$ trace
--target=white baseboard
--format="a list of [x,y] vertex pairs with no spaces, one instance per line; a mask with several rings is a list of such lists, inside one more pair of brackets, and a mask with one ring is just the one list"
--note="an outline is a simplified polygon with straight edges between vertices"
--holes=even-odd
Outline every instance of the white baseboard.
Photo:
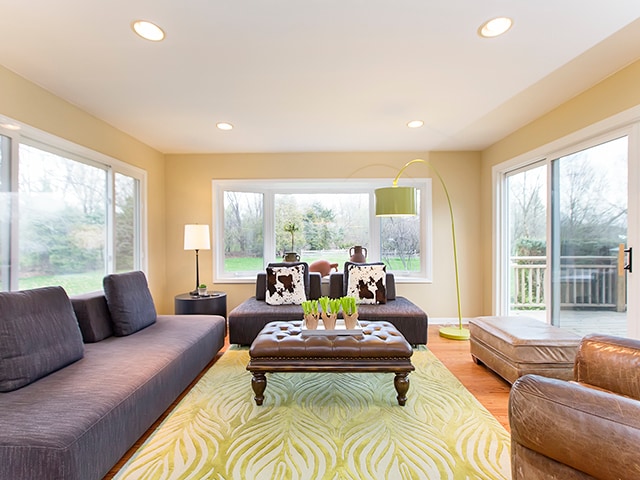
[[[429,325],[458,325],[458,317],[429,317],[428,320]],[[468,319],[462,318],[463,325],[468,324]]]

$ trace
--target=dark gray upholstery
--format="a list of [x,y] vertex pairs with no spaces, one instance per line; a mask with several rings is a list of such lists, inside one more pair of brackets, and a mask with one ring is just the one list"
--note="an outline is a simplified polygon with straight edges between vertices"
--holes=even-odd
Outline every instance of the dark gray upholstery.
[[[266,273],[257,274],[256,283],[256,295],[243,302],[231,311],[228,316],[229,328],[229,341],[234,344],[249,345],[265,325],[271,321],[284,320],[302,320],[303,311],[301,305],[270,305],[265,302],[267,278]],[[309,275],[309,290],[308,299],[318,299],[321,295],[321,274],[312,271]]]
[[71,297],[72,305],[85,343],[92,343],[100,341],[113,335],[113,330],[111,318],[104,293],[100,291],[77,295]]
[[0,396],[0,479],[77,480],[101,479],[212,359],[224,344],[225,322],[222,316],[158,316],[156,323],[132,335],[124,337],[111,337],[99,342],[86,345],[84,358],[21,389]]
[[[247,299],[231,311],[228,316],[229,328],[229,342],[233,344],[250,345],[265,325],[272,321],[283,321],[302,320],[302,307],[298,305],[269,305],[265,302],[266,274],[259,273],[256,280],[256,296]],[[389,321],[399,330],[410,344],[426,344],[428,319],[426,313],[406,298],[402,297],[396,297],[395,281],[392,273],[387,273],[386,281],[387,303],[378,305],[358,305],[359,318],[372,321]],[[344,295],[343,273],[335,273],[330,276],[330,290],[329,297],[338,298]],[[321,295],[321,279],[320,274],[311,273],[311,299],[318,299]]]
[[[404,297],[396,296],[395,279],[393,273],[387,272],[386,279],[387,304],[358,304],[358,318],[370,321],[387,321],[393,324],[411,345],[427,344],[427,334],[428,318],[426,313],[412,302]],[[337,298],[345,295],[346,286],[343,273],[339,272],[330,274],[330,297]]]
[[70,300],[62,287],[47,287],[16,292],[0,292],[0,392],[8,392],[24,386],[81,358],[84,351],[82,338]]
[[104,291],[113,324],[114,335],[125,336],[136,332],[156,322],[156,312],[153,300],[144,273],[139,271],[119,274],[111,274],[104,277],[103,282]]

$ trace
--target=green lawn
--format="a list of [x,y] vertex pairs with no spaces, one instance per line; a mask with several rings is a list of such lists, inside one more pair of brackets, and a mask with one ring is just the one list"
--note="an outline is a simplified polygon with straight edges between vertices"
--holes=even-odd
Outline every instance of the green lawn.
[[[47,286],[62,286],[69,296],[92,291],[102,290],[102,283],[104,275],[104,271],[95,271],[86,273],[43,276],[37,276],[19,279],[19,289],[23,290]],[[238,257],[225,259],[225,271],[230,272],[254,272],[263,270],[263,259],[252,257]],[[342,271],[345,262],[349,259],[344,254],[329,258],[331,256],[325,256],[325,259],[332,263],[339,263],[338,271]],[[392,259],[387,264],[388,271],[396,271],[403,270],[402,262],[398,259]],[[300,260],[310,263],[318,259],[309,256]],[[418,261],[414,261],[412,266],[411,271],[419,271]]]
[[[225,259],[225,272],[237,272],[260,271],[263,269],[263,259],[252,257],[236,257]],[[328,255],[322,256],[322,259],[328,260],[331,263],[338,263],[338,270],[342,271],[345,261],[348,261],[348,257],[343,254],[334,256]],[[400,258],[394,258],[385,263],[389,271],[404,271],[405,268]],[[419,260],[414,260],[410,266],[409,271],[419,271]],[[321,258],[320,256],[316,257],[312,256],[306,256],[300,260],[310,263]]]
[[68,295],[73,295],[98,290],[102,290],[102,282],[104,275],[104,271],[98,271],[76,274],[41,276],[22,278],[19,281],[19,289],[22,290],[48,286],[62,286]]

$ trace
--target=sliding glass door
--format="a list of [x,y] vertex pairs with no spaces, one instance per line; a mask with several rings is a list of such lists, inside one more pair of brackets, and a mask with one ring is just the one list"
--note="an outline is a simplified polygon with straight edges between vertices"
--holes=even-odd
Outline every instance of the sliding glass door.
[[509,174],[506,178],[508,215],[508,260],[509,270],[508,295],[509,301],[508,306],[510,315],[527,312],[542,319],[546,318],[546,306],[545,283],[547,258],[546,249],[547,211],[547,165],[543,162]]
[[552,178],[551,201],[551,286],[552,324],[584,334],[593,332],[614,334],[623,336],[627,334],[626,301],[627,270],[623,268],[626,263],[628,198],[627,175],[628,137],[619,138],[554,159],[551,163]]
[[628,229],[629,203],[629,135],[621,135],[563,152],[502,173],[501,232],[501,299],[497,313],[532,316],[583,335],[589,333],[604,333],[626,336],[630,330],[627,325],[628,287],[631,260]]

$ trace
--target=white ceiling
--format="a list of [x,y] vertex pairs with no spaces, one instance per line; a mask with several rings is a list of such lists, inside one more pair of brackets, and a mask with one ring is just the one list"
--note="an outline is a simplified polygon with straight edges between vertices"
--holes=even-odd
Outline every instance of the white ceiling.
[[[0,64],[164,153],[475,150],[486,147],[640,57],[640,0],[115,0],[0,0]],[[495,16],[513,17],[513,29],[500,38],[482,39],[476,33],[481,23]],[[130,22],[140,18],[154,21],[166,31],[166,41],[157,43],[142,40],[133,33]],[[425,127],[413,130],[405,127],[410,119],[424,119]],[[218,122],[231,122],[236,128],[225,133],[214,126]]]

